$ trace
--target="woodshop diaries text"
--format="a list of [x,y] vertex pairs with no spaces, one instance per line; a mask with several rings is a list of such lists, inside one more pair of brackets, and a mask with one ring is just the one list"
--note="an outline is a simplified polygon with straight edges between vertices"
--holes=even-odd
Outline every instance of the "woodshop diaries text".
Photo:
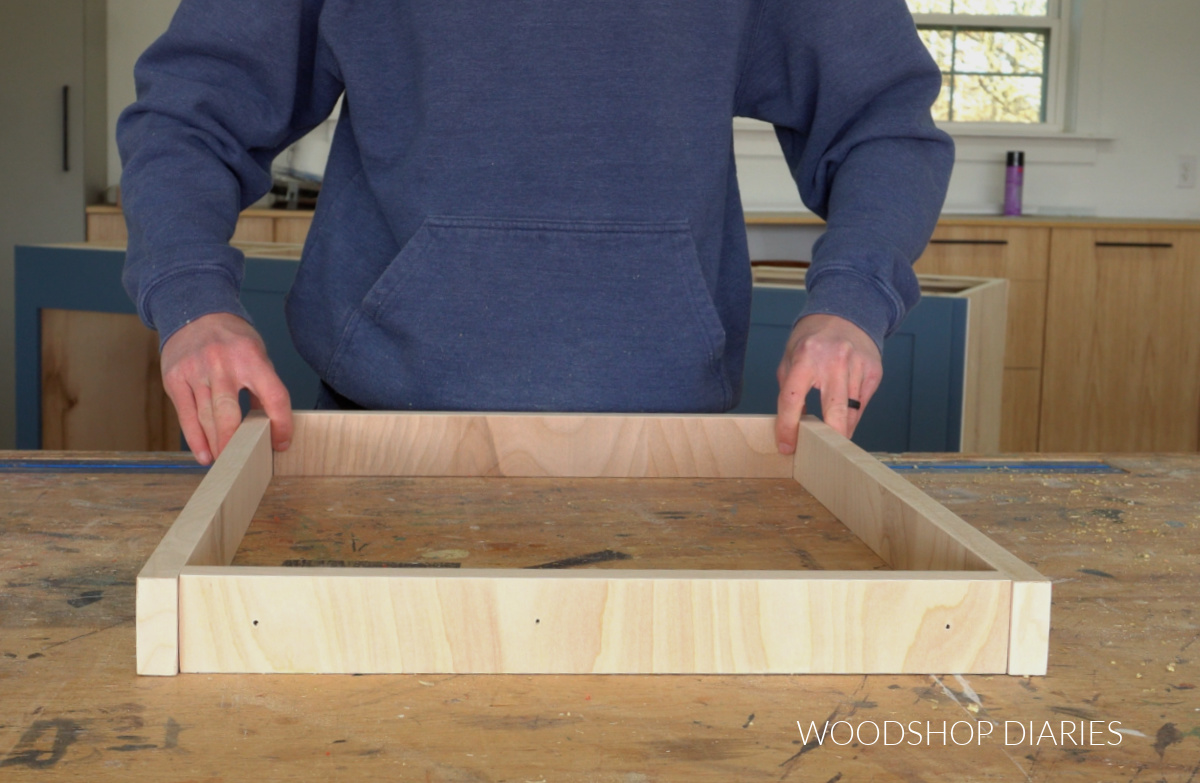
[[1005,745],[1022,745],[1089,746],[1121,744],[1120,722],[1098,720],[1026,722],[1007,720],[1002,725],[988,721],[967,721],[947,722],[911,721],[906,724],[896,720],[851,722],[844,720],[825,722],[820,728],[811,720],[807,728],[798,719],[796,723],[804,744],[822,745],[827,741],[839,746],[854,743],[861,746],[886,745],[975,745],[1002,740]]

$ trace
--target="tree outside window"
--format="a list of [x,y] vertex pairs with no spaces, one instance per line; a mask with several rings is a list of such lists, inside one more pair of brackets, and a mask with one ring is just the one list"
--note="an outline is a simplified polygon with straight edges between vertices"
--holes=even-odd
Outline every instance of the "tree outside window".
[[934,118],[942,122],[1042,124],[1058,121],[1055,105],[1058,51],[1061,41],[1059,0],[907,0],[921,36],[943,74],[943,88],[933,108]]

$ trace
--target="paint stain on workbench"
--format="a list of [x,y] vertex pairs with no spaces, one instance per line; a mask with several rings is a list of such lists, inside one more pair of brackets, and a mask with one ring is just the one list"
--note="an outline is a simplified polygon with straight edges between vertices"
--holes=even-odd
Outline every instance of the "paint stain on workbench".
[[[47,769],[55,766],[64,756],[68,748],[75,743],[83,727],[73,719],[57,718],[59,719],[34,721],[21,737],[16,746],[8,756],[0,761],[0,768],[21,766],[31,769]],[[52,730],[53,734],[48,749],[43,745]]]
[[1167,748],[1182,741],[1184,736],[1173,723],[1166,723],[1156,732],[1156,740],[1154,747],[1161,761]]
[[341,568],[346,567],[381,568],[459,568],[461,564],[456,562],[423,562],[419,561],[407,562],[359,560],[325,559],[316,560],[306,559],[287,559],[281,564],[285,567],[312,568],[323,567]]
[[630,554],[611,550],[600,551],[574,557],[561,559],[527,567],[533,569],[562,569],[605,562],[621,561],[633,559]]
[[1124,509],[1100,508],[1094,509],[1089,512],[1092,516],[1098,517],[1116,523],[1124,523]]
[[104,595],[103,590],[88,590],[80,593],[76,598],[70,599],[66,602],[71,606],[77,608],[81,608],[98,602],[102,600]]
[[648,743],[654,752],[673,761],[687,761],[706,762],[725,761],[745,757],[757,752],[757,747],[753,740],[747,739],[716,738],[676,739]]

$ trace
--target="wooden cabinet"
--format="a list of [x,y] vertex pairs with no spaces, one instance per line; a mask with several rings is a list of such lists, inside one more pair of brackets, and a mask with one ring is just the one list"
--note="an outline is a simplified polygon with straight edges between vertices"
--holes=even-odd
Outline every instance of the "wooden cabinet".
[[1200,448],[1200,230],[1122,230],[1056,229],[1053,234],[1047,307],[1046,346],[1040,417],[1040,447],[1050,451],[1194,451]]
[[[1190,451],[1200,450],[1200,223],[1139,221],[976,218],[948,217],[941,222],[916,268],[919,273],[1008,279],[1009,283],[1002,381],[982,379],[975,390],[986,396],[1001,387],[999,448],[1005,452]],[[276,326],[275,351],[292,351],[276,300],[282,297],[295,264],[275,264],[281,271],[265,283],[255,283],[256,256],[297,256],[312,213],[253,210],[244,213],[237,232],[248,258],[247,295]],[[50,368],[47,384],[60,395],[46,400],[45,417],[34,411],[20,417],[18,444],[36,445],[41,427],[49,435],[61,431],[66,447],[79,442],[83,371],[70,369],[79,350],[95,360],[98,348],[84,346],[75,352],[49,346],[44,356],[17,331],[18,367],[34,368],[17,376],[41,377],[36,367]],[[39,271],[45,280],[72,280],[72,286],[47,285],[46,308],[133,312],[119,285],[119,264],[91,283],[79,276],[88,264]],[[28,335],[43,329],[70,344],[102,327],[74,316],[67,321],[38,322],[33,299],[18,295],[18,324],[27,323]],[[123,244],[124,220],[118,208],[93,207],[88,210],[89,236]],[[147,448],[171,441],[173,424],[152,408],[139,419]],[[133,369],[124,374],[141,378],[153,362],[152,343],[123,337]],[[748,216],[749,227],[788,225],[811,233],[821,227],[815,216]],[[990,432],[963,421],[963,442],[988,450],[995,439]],[[298,359],[296,389],[315,389],[315,379]],[[104,285],[121,307],[99,308],[90,303]],[[89,297],[73,303],[62,299],[66,289],[88,291]],[[31,400],[39,393],[35,383],[24,397]],[[287,241],[291,246],[260,244]]]
[[1000,447],[1002,451],[1024,452],[1038,450],[1040,397],[1047,276],[1051,232],[1050,228],[995,225],[964,225],[942,224],[937,228],[925,253],[916,264],[917,273],[1006,278],[1009,282],[1002,401]]
[[[238,221],[232,241],[239,243],[259,243],[304,244],[314,214],[310,211],[296,211],[261,209],[251,209],[243,212]],[[118,206],[92,206],[87,208],[87,241],[124,246],[128,237],[123,212]]]

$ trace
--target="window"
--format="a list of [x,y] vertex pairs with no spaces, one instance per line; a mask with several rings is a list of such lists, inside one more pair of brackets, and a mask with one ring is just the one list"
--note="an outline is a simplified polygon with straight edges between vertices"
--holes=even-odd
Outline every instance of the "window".
[[943,88],[932,110],[937,121],[952,123],[990,123],[1062,126],[1060,102],[1063,52],[1062,0],[907,0],[920,34],[943,73]]

